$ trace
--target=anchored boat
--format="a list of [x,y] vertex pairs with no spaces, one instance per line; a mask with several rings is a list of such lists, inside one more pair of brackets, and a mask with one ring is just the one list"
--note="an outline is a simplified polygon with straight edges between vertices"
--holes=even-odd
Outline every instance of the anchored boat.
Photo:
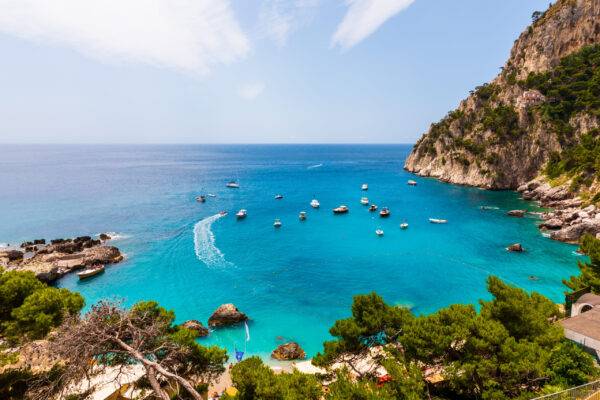
[[380,237],[384,235],[384,231],[381,229],[377,229],[375,232],[377,236],[381,236]]
[[229,181],[226,185],[226,187],[231,188],[238,188],[241,186],[235,181]]
[[105,265],[96,265],[84,270],[84,271],[77,273],[77,277],[78,276],[80,280],[84,279],[103,273],[105,269]]
[[391,213],[389,209],[387,207],[383,207],[379,214],[380,214],[380,217],[389,217]]
[[448,222],[447,220],[443,219],[429,218],[430,223],[439,224],[444,224]]
[[333,213],[336,214],[343,214],[348,212],[349,210],[349,208],[345,205],[340,205],[340,206],[333,209]]
[[204,203],[206,201],[206,197],[203,195],[199,195],[201,196],[196,197],[196,201],[199,202]]
[[301,211],[299,214],[299,220],[302,221],[306,220],[306,213],[305,211]]
[[313,199],[310,203],[311,207],[314,208],[318,208],[320,207],[320,203],[319,202],[317,199]]
[[369,211],[372,212],[376,211],[378,208],[378,206],[374,204],[371,204],[369,208]]
[[238,219],[242,219],[246,217],[247,215],[247,210],[243,209],[240,209],[236,214],[236,218]]
[[274,227],[277,228],[281,227],[282,225],[281,221],[279,220],[281,219],[275,219],[274,223],[273,224]]
[[407,184],[411,186],[416,186],[417,184],[417,182],[413,180],[408,180]]
[[404,222],[405,223],[401,223],[400,226],[401,229],[407,229],[408,227],[408,223]]
[[279,194],[278,193],[275,197],[276,201],[277,200],[283,199],[283,195]]
[[367,197],[363,197],[360,199],[360,203],[363,205],[368,205],[369,203],[369,201]]
[[367,191],[365,190],[368,190],[368,184],[364,183],[363,185],[362,183],[361,190]]

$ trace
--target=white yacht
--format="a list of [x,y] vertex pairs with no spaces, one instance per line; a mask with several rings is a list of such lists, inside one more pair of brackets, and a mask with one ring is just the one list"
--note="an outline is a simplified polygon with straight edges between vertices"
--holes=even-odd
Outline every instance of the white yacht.
[[302,221],[306,220],[306,213],[305,211],[301,211],[299,214],[299,220]]
[[368,205],[369,203],[369,201],[367,197],[363,197],[360,199],[360,203],[363,205]]
[[314,208],[318,208],[320,207],[320,203],[319,202],[317,199],[313,199],[310,203],[311,207]]
[[236,214],[237,219],[242,219],[246,217],[247,215],[247,210],[243,209],[240,209]]
[[368,184],[364,183],[363,185],[362,183],[361,190],[367,191],[365,190],[368,190]]
[[273,224],[274,227],[277,228],[281,227],[282,225],[281,221],[279,220],[281,219],[275,219],[274,223]]
[[377,236],[381,236],[380,237],[384,235],[384,231],[381,229],[377,229],[375,232]]
[[238,188],[241,186],[235,181],[231,181],[226,184],[226,187],[231,188]]
[[447,220],[443,219],[429,218],[429,220],[431,223],[438,224],[444,224],[448,222]]
[[404,222],[400,224],[400,228],[403,229],[407,229],[408,227],[408,223]]

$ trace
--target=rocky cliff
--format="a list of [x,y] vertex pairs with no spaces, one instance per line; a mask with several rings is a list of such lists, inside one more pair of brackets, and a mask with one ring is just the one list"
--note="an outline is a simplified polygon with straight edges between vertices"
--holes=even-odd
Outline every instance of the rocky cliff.
[[[420,175],[434,177],[447,182],[477,186],[490,189],[516,189],[544,172],[552,158],[558,169],[552,178],[557,179],[563,174],[562,184],[569,182],[584,172],[569,170],[569,163],[561,158],[564,153],[581,143],[581,138],[588,134],[598,146],[598,128],[600,124],[600,24],[600,0],[559,0],[535,20],[516,40],[509,57],[500,74],[491,82],[478,87],[452,111],[440,121],[431,125],[430,129],[415,145],[405,164],[405,168]],[[593,187],[598,171],[587,169],[578,182]],[[581,185],[571,185],[571,189],[579,189]]]

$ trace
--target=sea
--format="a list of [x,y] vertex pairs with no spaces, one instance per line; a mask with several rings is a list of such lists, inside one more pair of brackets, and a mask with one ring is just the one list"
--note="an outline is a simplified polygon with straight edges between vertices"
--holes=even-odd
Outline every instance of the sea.
[[[80,282],[74,274],[62,278],[56,285],[82,293],[87,309],[100,300],[113,300],[128,306],[142,300],[155,300],[176,313],[178,323],[192,318],[204,322],[222,303],[232,303],[249,316],[248,333],[243,325],[214,331],[200,342],[267,358],[276,345],[296,340],[311,357],[321,350],[323,341],[332,339],[328,331],[335,320],[348,317],[354,295],[376,292],[390,304],[410,307],[415,314],[427,314],[454,303],[475,304],[490,297],[486,290],[486,277],[493,275],[528,291],[538,291],[558,303],[564,300],[562,279],[578,273],[576,247],[550,240],[537,230],[538,217],[532,213],[521,219],[505,215],[511,209],[541,210],[512,191],[489,191],[443,183],[434,179],[418,177],[402,170],[412,145],[0,145],[0,243],[13,244],[38,238],[50,239],[111,232],[114,244],[125,254],[125,261],[107,267],[105,274]],[[362,197],[391,211],[390,218],[381,218],[359,202]],[[519,241],[527,251],[520,253],[506,252],[506,246]],[[347,204],[349,213],[334,216],[332,208]],[[247,209],[247,218],[238,221],[234,215],[240,209]],[[429,218],[447,219],[447,224],[431,224]],[[311,199],[320,201],[320,209],[310,208]],[[239,183],[240,188],[226,188],[231,179]],[[205,203],[195,201],[198,195],[207,195]],[[272,225],[277,217],[283,223],[279,229]],[[300,211],[306,211],[306,221],[299,221]],[[410,178],[418,182],[416,186],[406,185]],[[402,222],[410,224],[407,230],[399,229]],[[385,232],[381,237],[374,233],[379,228]],[[365,182],[369,190],[360,190]]]

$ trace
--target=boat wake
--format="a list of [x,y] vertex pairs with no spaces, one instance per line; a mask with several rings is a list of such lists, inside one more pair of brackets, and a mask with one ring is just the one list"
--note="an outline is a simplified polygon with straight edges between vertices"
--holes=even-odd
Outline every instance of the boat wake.
[[194,241],[195,251],[197,258],[209,267],[216,266],[227,266],[232,264],[225,260],[224,256],[221,252],[215,245],[215,237],[211,229],[212,223],[224,216],[221,214],[215,214],[215,215],[205,218],[196,223],[194,227]]
[[312,165],[306,168],[310,170],[311,169],[319,168],[323,166],[322,162],[321,164],[318,164]]

